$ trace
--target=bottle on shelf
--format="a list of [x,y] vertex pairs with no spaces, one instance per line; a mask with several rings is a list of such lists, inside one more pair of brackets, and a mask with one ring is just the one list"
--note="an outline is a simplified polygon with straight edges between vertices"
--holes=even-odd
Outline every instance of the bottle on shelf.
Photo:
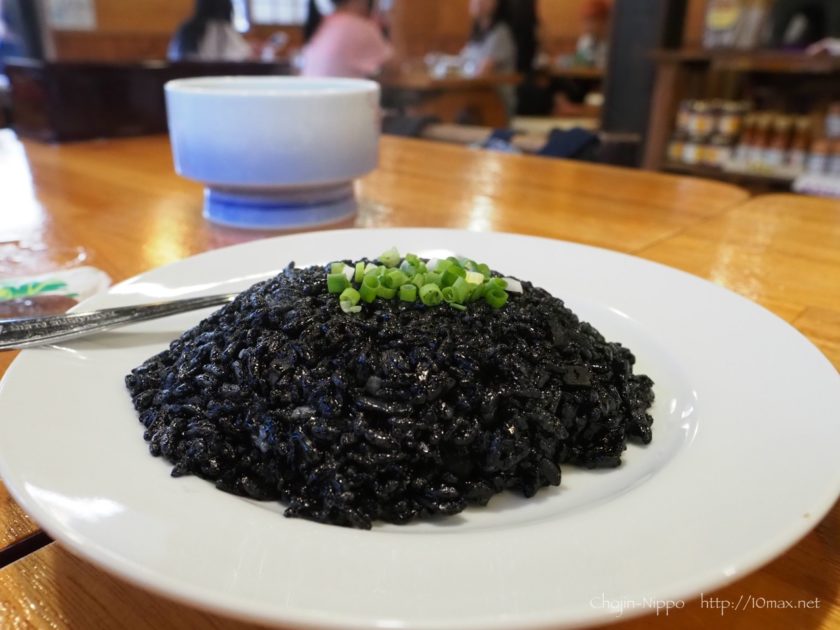
[[808,149],[811,137],[811,120],[806,116],[800,116],[795,119],[794,126],[794,130],[788,160],[788,165],[790,169],[797,173],[802,173],[805,169],[808,157]]
[[741,132],[743,120],[746,110],[743,102],[728,101],[722,104],[716,127],[717,133],[732,141],[736,140]]
[[772,134],[768,140],[766,148],[762,156],[762,166],[771,171],[776,171],[782,168],[787,161],[791,135],[792,122],[790,116],[778,115],[773,117],[771,122]]
[[830,139],[835,139],[840,138],[840,102],[834,102],[829,106],[825,120],[825,124],[826,136]]
[[831,143],[831,155],[827,165],[827,170],[830,175],[834,177],[840,177],[840,138],[835,138]]
[[693,101],[691,105],[690,114],[688,118],[688,133],[696,138],[705,138],[714,130],[714,119],[713,112],[708,102],[704,101]]
[[810,152],[807,163],[807,173],[814,175],[821,175],[826,173],[831,149],[830,142],[826,137],[819,137],[814,139],[811,145]]
[[733,158],[733,162],[740,167],[746,166],[752,153],[757,127],[756,128],[757,114],[747,114],[743,122],[743,130],[740,136],[739,142],[735,150]]
[[684,150],[685,144],[688,137],[686,132],[678,130],[672,137],[669,143],[667,152],[668,156],[668,160],[675,163],[679,163],[683,162]]
[[703,39],[704,48],[731,48],[735,46],[739,21],[743,18],[743,6],[739,0],[706,0],[705,29]]
[[732,147],[731,138],[719,133],[712,136],[707,143],[704,154],[704,163],[710,167],[721,168],[730,161],[732,154]]
[[755,124],[755,131],[749,154],[747,156],[746,167],[753,169],[761,170],[764,165],[764,156],[771,143],[772,129],[771,125],[774,113],[764,113],[758,115]]
[[690,132],[690,126],[692,115],[693,100],[687,99],[680,102],[677,114],[676,126],[676,130],[678,133],[687,134]]
[[690,135],[684,140],[682,155],[682,162],[689,165],[696,165],[701,163],[704,143],[704,139],[694,135]]

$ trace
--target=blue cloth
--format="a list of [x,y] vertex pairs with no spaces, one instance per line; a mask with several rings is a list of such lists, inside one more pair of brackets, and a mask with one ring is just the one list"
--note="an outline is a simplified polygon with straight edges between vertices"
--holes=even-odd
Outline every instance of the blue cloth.
[[541,156],[570,159],[579,158],[589,153],[599,145],[600,141],[597,135],[581,128],[576,128],[569,130],[553,129],[549,134],[548,140],[542,149],[537,154]]

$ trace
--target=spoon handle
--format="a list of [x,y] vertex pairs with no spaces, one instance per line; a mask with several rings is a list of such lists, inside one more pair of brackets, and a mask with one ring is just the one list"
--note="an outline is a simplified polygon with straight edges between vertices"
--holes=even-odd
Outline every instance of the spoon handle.
[[11,350],[58,342],[99,332],[104,330],[135,323],[165,317],[184,312],[220,305],[233,301],[238,294],[224,294],[133,306],[104,309],[95,311],[37,318],[0,321],[0,350]]

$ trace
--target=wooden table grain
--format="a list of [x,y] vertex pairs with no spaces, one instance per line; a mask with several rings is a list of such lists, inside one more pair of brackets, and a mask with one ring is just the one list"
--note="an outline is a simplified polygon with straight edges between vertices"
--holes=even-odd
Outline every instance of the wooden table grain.
[[[385,138],[380,168],[358,184],[362,204],[357,226],[441,226],[535,234],[592,244],[641,255],[706,277],[760,302],[798,327],[840,367],[840,213],[839,203],[788,196],[748,199],[742,190],[713,182],[583,164],[474,151],[459,147]],[[25,145],[35,192],[44,210],[21,228],[20,238],[40,239],[52,246],[83,246],[92,261],[118,281],[145,270],[203,251],[264,235],[216,227],[202,220],[200,186],[174,177],[165,137],[59,146]],[[148,593],[104,573],[53,543],[0,570],[0,628],[255,628],[211,615]],[[682,609],[627,622],[622,627],[832,628],[840,628],[840,510],[836,507],[811,534],[778,559],[724,589],[705,596],[736,600],[743,595],[796,602],[820,600],[818,606],[793,610],[759,609],[723,614],[695,600]],[[0,489],[0,542],[10,543],[35,527]],[[7,190],[0,188],[0,208],[9,199]],[[8,359],[0,354],[0,372],[7,367]]]

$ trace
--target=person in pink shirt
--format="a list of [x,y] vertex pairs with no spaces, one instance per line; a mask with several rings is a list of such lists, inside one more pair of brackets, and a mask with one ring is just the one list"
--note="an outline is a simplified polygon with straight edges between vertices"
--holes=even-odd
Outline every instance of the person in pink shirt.
[[363,78],[378,75],[394,54],[393,49],[384,36],[380,26],[371,16],[373,5],[372,0],[333,0],[334,12],[322,19],[315,0],[310,0],[310,18],[307,24],[311,37],[303,52],[301,71],[302,76],[325,77],[350,77]]

